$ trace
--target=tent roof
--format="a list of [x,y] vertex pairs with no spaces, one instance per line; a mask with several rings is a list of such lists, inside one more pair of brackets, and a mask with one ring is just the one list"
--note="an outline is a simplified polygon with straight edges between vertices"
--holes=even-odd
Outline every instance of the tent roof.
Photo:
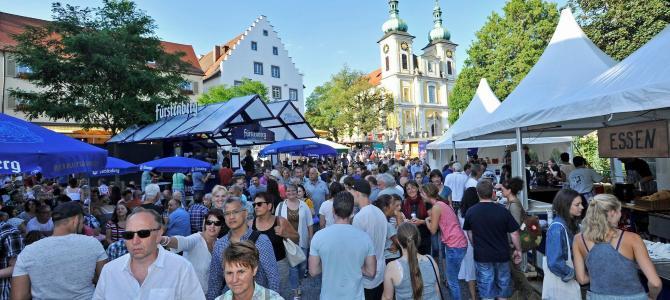
[[[482,138],[503,137],[513,137],[515,128],[520,127],[518,116],[534,112],[540,107],[550,106],[559,98],[573,93],[584,87],[594,78],[615,64],[614,60],[601,51],[584,33],[575,20],[568,7],[561,12],[561,16],[552,38],[544,52],[538,61],[510,95],[503,102],[490,119],[453,136],[458,140],[476,137]],[[591,130],[573,130],[575,131],[557,133],[557,135],[582,135],[587,133]],[[487,135],[487,134],[504,132],[504,135]],[[539,132],[536,136],[542,136],[543,132]]]
[[331,141],[326,139],[318,138],[308,138],[307,140],[322,144],[327,145],[335,149],[339,152],[345,152],[350,150],[351,149],[347,146]]
[[[275,140],[297,139],[317,136],[296,108],[290,101],[282,101],[269,104],[264,103],[258,95],[250,95],[231,99],[224,103],[216,103],[199,107],[197,115],[179,115],[163,119],[151,124],[140,127],[134,126],[128,128],[110,139],[107,143],[126,143],[143,142],[159,140],[193,140],[208,138],[222,146],[231,145],[232,139],[229,135],[233,127],[257,123],[266,128],[275,132]],[[245,146],[265,143],[238,139],[235,143],[239,146]]]
[[670,26],[668,26],[650,41],[618,64],[607,70],[589,82],[586,87],[571,96],[558,99],[549,106],[538,107],[534,112],[519,115],[519,123],[525,126],[536,126],[546,131],[569,130],[573,128],[584,128],[593,130],[604,127],[630,124],[660,119],[670,119],[670,52],[667,47],[670,43]]
[[468,106],[458,119],[447,131],[447,132],[435,141],[428,144],[426,149],[437,149],[444,148],[445,143],[449,144],[451,149],[452,138],[455,134],[470,128],[478,126],[482,121],[488,119],[500,105],[500,101],[494,94],[485,78],[481,78],[480,82],[475,94]]
[[[516,139],[511,138],[509,139],[479,140],[468,140],[456,141],[456,149],[478,148],[482,148],[503,146],[512,145],[516,144]],[[568,143],[572,142],[572,137],[538,137],[536,138],[523,138],[522,141],[523,144],[541,144],[564,143]],[[434,150],[445,149],[452,150],[453,146],[450,139],[437,147],[429,148]]]

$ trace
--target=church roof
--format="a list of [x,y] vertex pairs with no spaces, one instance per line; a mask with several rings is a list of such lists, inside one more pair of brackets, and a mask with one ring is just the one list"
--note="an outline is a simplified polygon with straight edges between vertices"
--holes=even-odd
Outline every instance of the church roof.
[[[24,32],[27,26],[42,26],[47,25],[50,21],[1,12],[0,13],[0,49],[4,49],[8,47],[12,47],[17,45],[17,41],[12,38],[12,35],[20,34]],[[181,58],[182,61],[188,64],[187,69],[187,74],[199,75],[203,75],[203,73],[192,46],[191,45],[174,43],[173,42],[161,41],[161,44],[165,51],[165,52],[173,54],[180,52],[185,53]]]
[[366,75],[367,78],[368,76],[368,82],[373,85],[376,86],[380,84],[381,82],[381,68],[379,68]]

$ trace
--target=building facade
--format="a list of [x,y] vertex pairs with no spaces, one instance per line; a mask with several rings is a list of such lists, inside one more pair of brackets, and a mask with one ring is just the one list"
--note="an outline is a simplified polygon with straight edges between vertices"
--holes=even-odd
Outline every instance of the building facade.
[[213,50],[200,57],[199,61],[205,73],[203,81],[205,91],[212,87],[219,85],[233,86],[240,83],[245,78],[261,82],[268,88],[268,95],[271,101],[288,100],[294,101],[295,106],[299,108],[301,113],[304,113],[303,76],[297,68],[289,55],[277,33],[265,16],[259,16],[244,32],[222,45],[214,45]]
[[[9,95],[9,90],[19,88],[25,90],[33,90],[37,88],[25,78],[31,71],[29,67],[20,65],[13,59],[12,54],[7,48],[16,46],[17,42],[11,36],[22,33],[26,26],[45,26],[49,21],[0,12],[0,69],[2,73],[0,80],[0,88],[1,112],[21,119],[28,120],[25,114],[16,108],[21,104],[21,100]],[[196,55],[191,45],[181,44],[163,41],[161,44],[167,53],[185,53],[181,58],[187,65],[186,73],[182,74],[185,80],[181,91],[193,101],[196,101],[197,96],[202,92],[202,79],[204,74],[200,66]],[[29,120],[51,130],[84,140],[90,143],[103,143],[110,137],[110,133],[98,129],[84,130],[73,121],[55,120],[43,117]]]
[[385,135],[386,139],[404,144],[407,152],[410,144],[416,144],[422,141],[434,140],[448,129],[448,96],[454,85],[456,74],[454,55],[457,45],[450,40],[450,34],[444,27],[442,23],[442,13],[438,0],[433,10],[434,27],[429,32],[428,44],[420,49],[414,45],[415,37],[408,33],[408,25],[399,17],[398,0],[389,0],[390,18],[382,25],[384,36],[378,41],[381,67],[368,75],[371,83],[383,88],[393,95],[394,101],[394,114],[388,118],[388,129]]

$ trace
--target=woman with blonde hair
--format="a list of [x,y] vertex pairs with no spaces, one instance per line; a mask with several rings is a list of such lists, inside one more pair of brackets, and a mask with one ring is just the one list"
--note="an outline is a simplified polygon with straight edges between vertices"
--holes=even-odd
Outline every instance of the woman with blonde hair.
[[216,185],[212,190],[212,201],[211,208],[215,208],[223,210],[223,207],[226,200],[229,196],[229,195],[228,191],[226,187],[220,185]]
[[399,226],[397,233],[397,238],[402,250],[402,256],[398,259],[392,261],[387,264],[384,276],[384,288],[382,298],[384,300],[390,300],[394,299],[433,300],[442,299],[440,291],[438,279],[439,277],[437,263],[428,255],[422,255],[418,253],[418,247],[422,238],[416,225],[406,222]]
[[[587,294],[587,299],[593,300],[606,299],[629,300],[637,300],[656,299],[661,289],[661,281],[650,259],[646,248],[639,235],[617,229],[618,222],[621,216],[621,204],[615,196],[607,194],[598,194],[591,200],[582,224],[582,233],[576,235],[573,242],[574,262],[577,281],[582,285],[590,282],[590,289]],[[648,280],[649,293],[646,293],[638,277],[638,266]]]

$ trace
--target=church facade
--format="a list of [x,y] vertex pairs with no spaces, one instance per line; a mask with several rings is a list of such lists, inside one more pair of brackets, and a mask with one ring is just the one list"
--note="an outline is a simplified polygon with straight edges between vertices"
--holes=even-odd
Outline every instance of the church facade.
[[394,113],[387,118],[387,130],[384,135],[388,143],[404,144],[406,152],[415,155],[418,143],[434,140],[448,129],[448,97],[456,78],[454,55],[457,45],[450,40],[451,36],[442,23],[442,13],[438,0],[433,10],[434,27],[429,31],[428,44],[423,47],[414,44],[415,37],[409,33],[407,24],[399,17],[398,0],[389,0],[390,18],[382,25],[383,35],[379,41],[380,68],[369,74],[370,82],[392,94],[394,99]]

